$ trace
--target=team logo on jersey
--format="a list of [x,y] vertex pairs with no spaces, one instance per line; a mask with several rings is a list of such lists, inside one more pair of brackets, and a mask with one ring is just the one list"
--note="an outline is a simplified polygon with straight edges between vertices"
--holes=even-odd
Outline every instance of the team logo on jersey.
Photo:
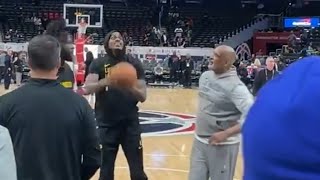
[[105,66],[104,64],[104,71],[106,76],[109,75],[110,71],[111,64],[110,66],[110,64],[106,64]]
[[66,88],[72,88],[73,86],[72,82],[70,81],[64,81],[60,83],[60,84]]
[[149,111],[141,111],[139,114],[141,129],[142,127],[142,136],[160,136],[175,135],[188,134],[192,134],[195,129],[195,116],[182,114],[165,112]]

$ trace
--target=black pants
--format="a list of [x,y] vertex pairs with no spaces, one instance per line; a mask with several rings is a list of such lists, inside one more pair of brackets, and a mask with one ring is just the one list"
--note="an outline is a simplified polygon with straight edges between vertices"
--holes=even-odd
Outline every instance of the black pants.
[[162,75],[155,75],[155,82],[161,82],[163,78],[162,79]]
[[12,73],[9,71],[7,71],[4,75],[4,86],[5,90],[8,90],[10,86],[12,77]]
[[107,127],[99,128],[99,133],[101,141],[102,147],[102,164],[100,172],[100,180],[114,180],[114,169],[116,157],[119,149],[119,145],[121,145],[129,165],[130,173],[131,180],[146,180],[148,179],[144,171],[143,162],[143,152],[141,138],[141,134],[139,122],[138,117],[135,118],[127,119],[121,123],[111,127]]
[[5,68],[6,67],[2,66],[0,68],[0,84],[2,80],[4,78],[5,72]]
[[184,79],[183,77],[184,81],[184,87],[191,87],[192,83],[191,74],[191,70],[185,70],[184,73]]
[[177,70],[177,75],[179,84],[182,85],[183,85],[183,80],[184,82],[183,77],[183,73],[180,69],[178,72]]
[[178,73],[176,69],[170,69],[170,82],[172,83],[176,83],[178,80]]

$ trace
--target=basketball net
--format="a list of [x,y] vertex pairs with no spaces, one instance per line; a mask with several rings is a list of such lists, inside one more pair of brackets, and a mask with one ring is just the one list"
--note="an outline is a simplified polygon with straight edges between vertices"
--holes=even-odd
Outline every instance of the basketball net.
[[78,31],[77,29],[78,34],[78,38],[83,38],[83,37],[86,33],[87,25],[88,27],[87,23],[79,23],[78,26]]

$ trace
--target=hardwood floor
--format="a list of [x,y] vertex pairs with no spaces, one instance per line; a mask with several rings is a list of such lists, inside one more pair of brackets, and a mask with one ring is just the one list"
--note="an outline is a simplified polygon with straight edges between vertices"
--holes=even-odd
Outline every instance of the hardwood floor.
[[[150,180],[187,180],[189,167],[189,161],[193,139],[193,135],[190,128],[183,132],[176,132],[172,133],[172,129],[168,130],[159,129],[158,133],[157,127],[153,127],[152,124],[147,121],[146,126],[146,130],[151,127],[152,131],[145,134],[143,134],[144,158],[144,162],[145,170]],[[151,111],[155,111],[156,115],[162,114],[166,112],[194,115],[197,108],[197,90],[183,89],[164,89],[148,88],[148,97],[147,102],[138,105],[142,111],[148,110],[149,115],[155,114]],[[121,149],[118,155],[115,172],[115,180],[130,180],[127,162]],[[175,124],[175,121],[179,123],[184,122],[183,127],[186,127],[190,125],[194,119],[189,117],[186,121],[177,121],[175,114],[173,117],[163,118],[159,118],[155,117],[159,123]],[[241,179],[243,170],[241,153],[239,153],[238,161],[236,170],[235,179],[239,180]],[[0,94],[7,93],[3,90],[3,86],[0,86]],[[154,117],[146,115],[146,119],[150,121]],[[98,180],[98,171],[92,180]],[[162,129],[165,126],[161,126]]]

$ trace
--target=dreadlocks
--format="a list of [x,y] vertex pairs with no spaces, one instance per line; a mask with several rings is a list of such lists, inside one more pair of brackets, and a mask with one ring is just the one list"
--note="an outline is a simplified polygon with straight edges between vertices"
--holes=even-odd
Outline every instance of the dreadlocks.
[[56,38],[57,38],[61,45],[61,65],[64,65],[64,62],[67,61],[71,61],[72,63],[72,54],[71,49],[67,46],[68,40],[68,33],[66,29],[66,23],[64,19],[58,19],[60,20],[55,20],[50,22],[47,27],[45,34],[50,35]]

